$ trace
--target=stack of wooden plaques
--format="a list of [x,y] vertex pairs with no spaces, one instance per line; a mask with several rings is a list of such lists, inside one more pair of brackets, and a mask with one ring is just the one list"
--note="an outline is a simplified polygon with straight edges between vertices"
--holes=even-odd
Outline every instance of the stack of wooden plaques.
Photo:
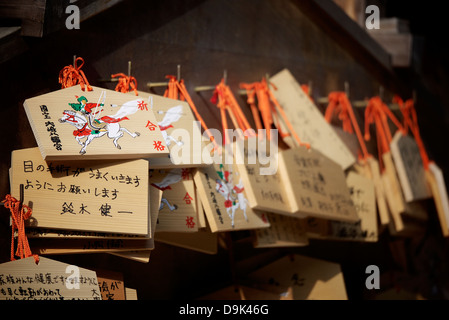
[[[287,116],[294,130],[301,140],[310,144],[310,148],[296,146],[292,134],[281,137],[290,148],[278,152],[278,170],[274,176],[258,176],[251,174],[258,171],[257,165],[246,165],[246,172],[241,165],[241,171],[251,187],[248,192],[250,205],[254,208],[258,208],[268,211],[269,228],[257,230],[253,233],[255,247],[307,246],[310,238],[336,240],[377,241],[378,237],[377,215],[373,182],[355,170],[357,163],[351,146],[346,144],[341,135],[327,122],[319,109],[286,68],[269,79],[273,94]],[[284,123],[283,129],[288,128]]]
[[[199,130],[195,125],[193,115],[186,103],[142,92],[137,96],[94,87],[92,91],[82,91],[78,85],[25,100],[24,106],[39,147],[12,152],[11,183],[11,194],[19,200],[21,185],[23,189],[22,202],[29,205],[33,211],[32,218],[28,221],[27,230],[34,253],[41,254],[101,252],[113,253],[142,261],[148,261],[150,252],[154,247],[154,237],[160,209],[171,201],[162,190],[170,188],[168,183],[162,188],[154,187],[161,181],[156,181],[164,168],[181,171],[184,185],[179,188],[187,190],[183,195],[192,209],[188,213],[188,227],[198,231],[198,217],[195,191],[190,173],[172,164],[170,157],[176,147],[189,148],[196,145],[182,140],[195,135],[195,130]],[[186,166],[201,166],[202,162],[192,164],[193,155],[198,150],[190,150]],[[180,140],[175,140],[171,135],[178,128],[183,129]],[[164,230],[164,217],[160,217],[161,229]],[[196,148],[201,148],[201,138]],[[185,181],[187,176],[191,183]]]
[[[296,146],[292,133],[281,138],[290,148],[278,151],[278,171],[268,176],[254,174],[260,171],[260,165],[247,163],[238,165],[250,207],[254,210],[263,210],[270,224],[269,228],[258,229],[253,231],[255,247],[283,247],[308,245],[310,239],[320,239],[371,242],[377,242],[379,235],[386,227],[392,236],[415,236],[424,232],[428,214],[425,200],[433,197],[443,230],[443,234],[447,234],[447,193],[444,187],[444,181],[432,161],[428,170],[424,169],[420,150],[412,134],[403,134],[402,125],[394,134],[388,147],[390,152],[357,160],[358,149],[356,135],[339,131],[324,119],[323,115],[315,103],[304,91],[288,70],[283,70],[269,79],[275,96],[300,139],[310,144],[310,149]],[[260,152],[248,138],[245,155]],[[284,123],[283,130],[287,128]]]

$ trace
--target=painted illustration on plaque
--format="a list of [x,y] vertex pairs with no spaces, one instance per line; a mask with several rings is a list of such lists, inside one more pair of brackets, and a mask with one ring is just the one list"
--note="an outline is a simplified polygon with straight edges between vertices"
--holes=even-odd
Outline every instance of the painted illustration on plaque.
[[[78,144],[81,145],[80,154],[86,154],[88,145],[95,139],[103,137],[105,134],[109,139],[113,139],[114,146],[118,149],[122,148],[117,142],[126,133],[135,138],[140,136],[140,132],[131,132],[126,128],[121,126],[121,122],[130,119],[126,116],[132,115],[142,108],[143,101],[140,99],[129,101],[123,104],[114,115],[107,115],[101,116],[104,109],[106,97],[106,92],[102,91],[97,103],[89,102],[87,98],[83,96],[75,96],[77,102],[72,103],[68,103],[72,110],[64,110],[63,115],[59,120],[60,123],[66,123],[72,125],[77,129],[72,132]],[[111,104],[111,107],[118,108],[118,105]]]
[[[171,185],[177,183],[182,180],[182,170],[181,168],[177,168],[169,171],[167,175],[159,182],[154,183],[151,183],[151,185],[162,191],[169,190],[171,190]],[[171,204],[168,200],[168,199],[163,196],[161,200],[161,205],[160,203],[159,211],[163,209],[166,205],[170,211],[174,211],[179,207],[175,204]]]
[[247,206],[249,203],[245,197],[243,193],[244,189],[243,183],[241,177],[238,184],[234,185],[234,179],[232,170],[225,170],[223,165],[221,163],[220,169],[217,173],[221,179],[216,179],[216,190],[222,195],[224,199],[224,203],[227,213],[231,220],[231,225],[234,229],[234,221],[236,212],[239,208],[242,211],[246,221],[248,221],[246,210]]

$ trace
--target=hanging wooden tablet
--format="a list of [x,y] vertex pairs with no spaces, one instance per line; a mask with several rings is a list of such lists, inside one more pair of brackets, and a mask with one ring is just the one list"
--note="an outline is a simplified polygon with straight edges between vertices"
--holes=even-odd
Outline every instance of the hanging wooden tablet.
[[270,224],[270,228],[257,229],[252,232],[253,236],[253,247],[258,248],[285,247],[298,247],[307,246],[309,243],[306,233],[305,223],[306,223],[305,219],[292,217],[268,212],[265,215]]
[[296,148],[283,151],[279,153],[279,173],[289,199],[292,205],[292,211],[296,216],[303,217],[308,216],[342,221],[355,222],[359,220],[355,208],[351,199],[345,176],[341,166],[332,160],[326,157],[318,151],[301,146]]
[[295,212],[289,196],[285,188],[286,182],[282,180],[280,170],[278,170],[278,158],[280,153],[284,152],[284,150],[278,150],[277,146],[263,138],[255,137],[248,137],[247,139],[239,141],[233,142],[233,150],[235,166],[244,185],[249,205],[252,209],[289,215]]
[[114,233],[123,233],[147,236],[149,232],[148,160],[96,161],[55,161],[47,162],[43,160],[38,148],[30,148],[12,151],[12,183],[11,194],[18,199],[20,183],[24,185],[25,203],[32,207],[33,211],[31,219],[27,220],[28,226],[57,229]]
[[351,198],[353,202],[360,220],[356,223],[352,223],[336,221],[329,221],[329,234],[325,237],[328,239],[361,241],[372,242],[376,242],[378,239],[377,215],[376,208],[374,184],[371,180],[351,171],[347,174],[347,183],[351,194]]
[[[123,253],[123,257],[129,258],[134,256],[129,254],[129,251],[147,252],[154,249],[154,233],[157,216],[157,211],[160,201],[160,191],[154,188],[150,188],[150,197],[155,200],[150,202],[149,211],[151,215],[148,227],[151,231],[152,237],[141,237],[137,236],[123,237],[107,237],[108,233],[105,237],[88,238],[90,237],[65,237],[56,241],[51,238],[38,238],[30,239],[30,243],[38,254],[45,254],[50,255],[54,254],[101,253]],[[137,259],[142,259],[142,253],[139,253]]]
[[376,208],[379,219],[379,231],[389,224],[390,220],[390,213],[387,205],[385,196],[384,192],[383,183],[381,179],[379,165],[378,161],[372,157],[368,157],[365,161],[354,164],[353,168],[355,172],[372,181],[374,185],[376,205]]
[[150,184],[151,188],[157,188],[163,192],[159,209],[156,228],[156,232],[198,232],[198,216],[197,209],[195,188],[192,174],[190,169],[186,168],[175,168],[166,170],[152,170],[150,174]]
[[39,264],[36,264],[32,256],[27,258],[0,264],[0,300],[102,300],[96,272],[82,268],[57,261],[44,257],[39,257]]
[[27,227],[26,232],[28,238],[47,238],[70,239],[133,239],[135,240],[148,239],[153,237],[155,230],[157,214],[160,204],[160,199],[163,193],[159,189],[153,188],[149,188],[150,202],[150,207],[149,214],[151,219],[148,228],[151,232],[149,234],[142,236],[130,234],[110,233],[79,231],[68,229],[53,229],[33,227]]
[[402,231],[404,227],[402,220],[401,214],[406,211],[406,206],[395,166],[391,154],[391,149],[390,145],[392,141],[392,135],[390,129],[389,119],[393,122],[399,131],[403,131],[403,127],[385,103],[378,97],[373,97],[368,102],[365,112],[365,140],[370,140],[370,133],[369,126],[374,123],[375,124],[379,161],[382,165],[380,170],[383,187],[385,191],[386,200],[392,220],[389,224],[394,223],[394,229],[398,232]]
[[[345,170],[355,162],[355,158],[346,146],[332,128],[326,121],[320,111],[313,102],[304,92],[289,70],[285,69],[270,78],[272,91],[278,101],[282,106],[289,120],[302,141],[307,141],[314,148],[319,151],[324,155],[332,159],[337,163]],[[287,143],[289,139],[284,139]],[[294,146],[293,141],[290,146]]]
[[[159,209],[163,192],[159,189],[150,187],[149,189],[150,199],[151,199],[150,204],[151,232],[154,238],[157,221]],[[147,250],[126,251],[116,252],[109,252],[111,254],[136,261],[146,263],[148,263],[150,259],[152,249]],[[155,245],[153,241],[152,246],[154,249]]]
[[197,169],[194,175],[194,179],[198,194],[205,212],[206,217],[212,232],[218,232],[238,230],[248,230],[269,227],[269,222],[262,219],[262,213],[251,209],[249,205],[242,180],[234,166],[231,164],[215,164],[208,167]]
[[[208,157],[203,157],[202,152],[209,143],[207,139],[202,136],[200,123],[196,120],[192,111],[188,103],[184,101],[180,101],[156,95],[151,95],[151,102],[148,107],[154,114],[156,121],[155,123],[159,128],[169,152],[169,157],[150,158],[150,167],[154,169],[178,167],[186,168],[199,167],[211,164]],[[138,90],[139,97],[145,97],[150,94]],[[147,130],[152,130],[153,126],[150,123]]]
[[324,117],[329,124],[335,121],[340,122],[343,130],[340,135],[353,153],[359,160],[354,163],[352,168],[357,172],[367,178],[373,181],[375,189],[376,195],[377,206],[381,222],[381,227],[389,224],[389,214],[385,199],[378,163],[373,157],[361,132],[358,119],[346,92],[335,91],[328,94],[328,104],[325,111]]
[[105,89],[94,87],[92,91],[82,91],[79,86],[74,86],[25,100],[24,107],[32,129],[44,160],[129,159],[163,157],[168,157],[169,152],[163,134],[159,128],[155,115],[150,108],[151,99],[159,105],[178,106],[179,102],[148,94],[141,97],[137,97]]
[[394,224],[397,231],[401,231],[404,227],[403,222],[402,224],[401,214],[405,212],[405,202],[403,198],[402,191],[399,182],[394,164],[390,152],[385,152],[382,156],[382,160],[384,164],[384,170],[381,174],[382,179],[389,211]]
[[[432,195],[441,225],[443,236],[447,237],[449,235],[448,224],[449,204],[444,177],[441,170],[434,162],[430,160],[420,133],[418,122],[418,116],[415,107],[415,103],[414,99],[409,99],[405,102],[397,95],[393,97],[393,102],[395,102],[399,105],[404,121],[404,127],[406,132],[410,131],[413,135],[420,157],[424,170],[427,183]],[[418,158],[415,154],[413,158]]]
[[372,157],[366,160],[369,167],[369,171],[365,171],[371,178],[374,183],[376,198],[377,209],[378,211],[380,223],[383,226],[387,226],[390,222],[390,213],[389,209],[387,205],[385,190],[381,176],[379,165],[378,161]]
[[429,170],[426,170],[426,178],[428,182],[432,192],[436,209],[437,211],[443,236],[445,237],[449,237],[449,202],[448,195],[444,178],[442,171],[434,162],[429,162]]
[[[420,229],[419,226],[415,227],[416,222],[412,221],[417,219],[423,221],[427,220],[427,214],[423,205],[417,202],[413,202],[407,203],[404,198],[395,165],[390,152],[385,152],[382,156],[383,163],[385,168],[382,174],[383,186],[385,190],[386,198],[390,213],[391,213],[390,230],[393,228],[395,233],[411,234],[413,230]],[[406,222],[407,217],[411,218],[411,222]],[[404,230],[407,228],[411,230]]]
[[373,181],[352,171],[347,174],[347,183],[350,190],[351,197],[360,220],[360,221],[354,224],[349,224],[333,221],[331,223],[331,228],[333,231],[334,236],[341,236],[344,238],[353,238],[356,240],[376,242],[378,239],[378,229],[376,205],[376,199],[374,183]]
[[97,277],[100,290],[102,298],[102,300],[126,300],[125,285],[122,273],[108,270],[100,269],[102,270],[96,270]]
[[391,143],[391,152],[397,172],[404,196],[406,202],[410,202],[430,198],[432,194],[426,181],[425,171],[420,153],[420,151],[416,142],[413,138],[408,135],[404,135],[401,131],[397,131],[395,134]]
[[348,300],[343,274],[339,264],[295,254],[296,255],[286,256],[259,269],[249,274],[247,278],[253,282],[255,288],[263,290],[267,288],[275,289],[278,294],[287,292],[291,287],[293,300]]

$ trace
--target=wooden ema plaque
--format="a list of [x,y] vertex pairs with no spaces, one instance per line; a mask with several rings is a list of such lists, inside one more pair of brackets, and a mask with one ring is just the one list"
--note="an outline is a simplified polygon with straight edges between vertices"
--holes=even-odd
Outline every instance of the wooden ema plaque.
[[443,236],[445,237],[449,237],[449,202],[448,195],[444,178],[442,170],[433,162],[429,163],[429,170],[426,170],[426,179],[432,192],[436,209],[437,211]]
[[262,140],[257,137],[250,137],[246,139],[233,142],[233,152],[235,165],[242,180],[244,185],[248,201],[252,209],[288,215],[294,213],[290,199],[285,189],[285,183],[281,179],[280,172],[278,169],[278,153],[284,152],[275,148],[270,150],[273,146],[266,140]]
[[299,217],[305,217],[307,216],[341,221],[356,222],[359,220],[355,208],[351,199],[344,172],[340,165],[323,155],[318,151],[306,148],[301,146],[296,148],[279,152],[279,174],[287,194],[292,207],[292,212]]
[[[319,151],[336,162],[345,170],[355,162],[355,159],[351,152],[332,127],[326,120],[318,108],[304,92],[289,70],[285,69],[270,78],[272,85],[270,88],[277,100],[284,110],[291,124],[301,140],[310,144],[315,149]],[[293,146],[291,139],[284,139],[292,148]]]
[[173,107],[181,105],[176,101],[148,94],[141,97],[137,97],[110,90],[94,87],[92,91],[82,91],[78,85],[24,100],[24,107],[29,121],[43,158],[47,160],[127,159],[168,157],[169,152],[163,135],[157,123],[156,117],[150,107],[151,100],[158,105],[167,105]]
[[[234,143],[234,149],[236,166],[246,188],[246,192],[250,206],[254,209],[288,215],[294,214],[298,217],[313,216],[329,218],[336,220],[355,221],[356,214],[351,202],[343,170],[335,163],[317,151],[307,150],[304,146],[285,150],[269,149],[269,144],[256,137]],[[260,165],[268,161],[268,165]]]
[[[209,139],[202,136],[200,123],[196,121],[196,119],[188,103],[184,101],[175,100],[155,95],[151,95],[151,102],[148,107],[153,111],[157,125],[161,132],[170,155],[167,157],[150,158],[150,167],[153,169],[180,167],[185,168],[200,167],[211,164],[208,157],[203,157],[202,151],[208,148],[208,144],[212,145]],[[149,93],[138,91],[138,96],[147,97]]]
[[386,199],[385,190],[381,176],[379,164],[377,160],[371,157],[366,160],[367,162],[368,170],[364,171],[364,175],[372,180],[374,184],[376,197],[376,202],[380,223],[383,226],[387,226],[390,222],[390,214]]
[[432,193],[426,181],[425,171],[418,146],[415,140],[408,135],[403,135],[399,129],[395,134],[391,143],[391,152],[397,171],[398,176],[402,189],[404,197],[406,202],[410,202],[418,200],[427,199],[431,197]]
[[150,188],[156,188],[163,192],[159,209],[156,228],[156,232],[194,232],[198,231],[198,218],[196,192],[192,174],[190,168],[175,168],[166,170],[151,170],[150,177]]
[[382,159],[385,167],[384,172],[381,173],[381,178],[383,183],[383,187],[385,191],[386,200],[391,214],[392,222],[394,223],[396,231],[401,231],[404,227],[404,225],[401,218],[401,214],[405,211],[405,202],[403,198],[402,192],[392,157],[390,152],[387,152],[382,155]]
[[96,272],[50,259],[45,257],[39,257],[39,263],[36,264],[33,257],[27,258],[0,264],[0,282],[0,300],[102,300]]
[[292,300],[348,300],[343,274],[339,264],[295,254],[296,255],[286,256],[259,269],[249,274],[248,278],[252,283],[252,287],[262,290],[269,291],[278,294],[285,294],[290,292]]
[[143,236],[149,236],[149,174],[148,161],[144,160],[86,161],[44,161],[38,148],[17,150],[12,152],[12,174],[11,193],[16,199],[20,199],[20,185],[24,185],[24,203],[32,208],[32,217],[26,221],[28,226],[55,229],[131,234]]
[[[146,236],[142,236],[127,234],[99,233],[83,232],[73,232],[73,230],[59,230],[66,231],[62,235],[54,231],[47,236],[33,237],[29,239],[31,248],[34,253],[47,255],[56,254],[99,253],[113,253],[122,257],[143,262],[148,262],[150,253],[154,248],[154,237],[159,206],[162,193],[159,189],[149,187],[150,205],[148,227],[150,234]],[[55,233],[58,237],[58,241],[54,240]]]
[[194,178],[198,196],[199,196],[212,232],[219,232],[239,230],[248,230],[269,227],[269,223],[266,218],[264,213],[253,210],[249,205],[245,191],[245,187],[235,167],[231,164],[216,164],[196,170]]

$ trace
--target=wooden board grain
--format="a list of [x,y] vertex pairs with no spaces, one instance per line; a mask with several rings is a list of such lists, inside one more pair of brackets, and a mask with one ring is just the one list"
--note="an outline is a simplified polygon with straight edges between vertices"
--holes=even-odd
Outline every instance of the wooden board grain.
[[20,184],[24,185],[24,203],[30,206],[33,211],[31,219],[27,220],[28,226],[57,229],[114,233],[123,233],[148,236],[149,232],[149,205],[148,162],[144,160],[100,161],[80,161],[45,162],[37,147],[12,151],[12,182],[11,193],[16,199],[20,199]]
[[426,181],[425,172],[422,159],[420,153],[419,148],[415,140],[410,136],[402,134],[399,129],[395,134],[390,145],[391,149],[391,154],[393,158],[404,197],[406,202],[411,202],[413,201],[427,199],[431,197],[431,192]]
[[203,206],[207,220],[210,226],[212,232],[218,232],[240,230],[247,230],[268,227],[270,223],[263,219],[263,212],[259,212],[251,209],[248,203],[245,193],[243,183],[240,178],[237,171],[232,164],[215,164],[212,166],[198,169],[195,173],[194,178],[197,191]]

